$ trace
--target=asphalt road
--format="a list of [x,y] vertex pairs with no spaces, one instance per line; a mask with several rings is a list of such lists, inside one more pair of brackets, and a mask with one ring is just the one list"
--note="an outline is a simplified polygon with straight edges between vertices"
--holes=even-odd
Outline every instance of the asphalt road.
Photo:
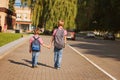
[[79,40],[73,41],[69,40],[68,43],[68,45],[72,46],[75,50],[77,50],[80,54],[86,56],[84,57],[88,59],[95,64],[92,65],[97,65],[103,73],[106,73],[107,75],[112,77],[118,80],[120,80],[120,68],[119,70],[120,66],[120,41],[103,40],[99,39],[88,39],[80,38]]

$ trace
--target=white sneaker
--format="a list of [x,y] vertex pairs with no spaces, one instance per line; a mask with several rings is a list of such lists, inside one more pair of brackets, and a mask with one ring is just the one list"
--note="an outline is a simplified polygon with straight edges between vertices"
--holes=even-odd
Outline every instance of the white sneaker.
[[56,68],[58,70],[61,68]]

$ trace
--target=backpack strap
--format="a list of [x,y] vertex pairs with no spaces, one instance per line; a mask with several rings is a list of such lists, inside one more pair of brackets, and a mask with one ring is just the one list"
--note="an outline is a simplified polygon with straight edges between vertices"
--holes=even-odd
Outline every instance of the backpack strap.
[[36,39],[35,36],[33,36],[34,40],[36,40],[40,38],[39,35]]
[[[55,34],[56,36],[56,34],[59,29],[57,27]],[[62,29],[63,31],[65,30],[63,29]]]
[[58,30],[59,29],[56,29],[55,36],[56,34]]

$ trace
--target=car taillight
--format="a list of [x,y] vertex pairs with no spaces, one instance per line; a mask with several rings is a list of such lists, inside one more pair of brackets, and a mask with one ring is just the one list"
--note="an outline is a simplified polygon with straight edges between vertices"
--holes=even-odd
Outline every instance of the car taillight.
[[75,32],[72,32],[72,34],[75,34]]

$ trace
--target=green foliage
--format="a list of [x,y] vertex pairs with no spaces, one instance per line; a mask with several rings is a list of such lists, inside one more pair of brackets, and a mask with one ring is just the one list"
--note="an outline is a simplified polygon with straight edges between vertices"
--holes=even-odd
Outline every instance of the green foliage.
[[9,0],[9,5],[8,3],[9,9],[10,10],[14,12],[15,12],[14,6],[15,0]]
[[76,21],[78,31],[79,30],[88,30],[89,28],[89,23],[91,20],[93,16],[95,4],[95,1],[93,0],[78,0],[77,4],[78,2],[77,7],[78,10],[76,11],[78,11],[77,14]]
[[17,34],[9,33],[0,33],[0,38],[1,36],[0,41],[0,47],[8,43],[20,38],[21,36],[21,34]]
[[91,30],[108,31],[112,31],[116,32],[120,31],[120,26],[119,22],[120,16],[120,1],[118,0],[22,0],[22,3],[27,2],[28,6],[31,8],[32,12],[32,21],[33,25],[39,27],[43,27],[47,30],[48,30],[52,31],[55,25],[56,26],[59,19],[65,20],[64,21],[65,23],[64,28],[67,29],[77,29],[78,31],[83,30]]
[[[65,22],[65,26],[63,26],[67,29],[75,29],[75,21],[77,10],[77,5],[76,7],[77,1],[78,0],[61,0],[63,1],[59,0],[37,0],[34,2],[34,5],[31,9],[33,10],[32,15],[32,19],[33,25],[40,27],[45,27],[45,29],[50,30],[51,30],[55,27],[53,26],[56,26],[59,19],[63,19]],[[28,1],[28,6],[32,6],[33,4],[33,3],[30,3],[34,1],[32,0],[28,0],[27,3]],[[25,0],[22,0],[22,2],[25,2]]]
[[120,31],[120,26],[119,22],[120,16],[120,1],[118,0],[97,0],[95,1],[96,5],[95,3],[96,8],[95,6],[95,11],[94,15],[93,20],[97,21],[97,23],[95,29],[103,31],[109,31],[116,32]]

